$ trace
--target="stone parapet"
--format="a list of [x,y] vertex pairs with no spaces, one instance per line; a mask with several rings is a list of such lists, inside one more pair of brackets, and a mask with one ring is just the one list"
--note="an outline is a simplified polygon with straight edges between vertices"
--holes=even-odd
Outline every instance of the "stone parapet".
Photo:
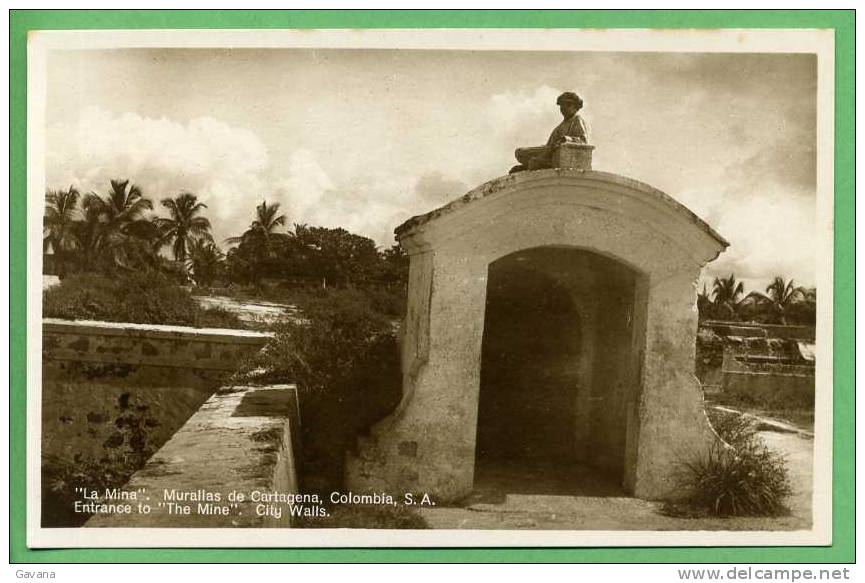
[[711,330],[721,336],[736,336],[742,338],[771,338],[788,340],[798,340],[812,342],[816,339],[815,326],[789,325],[781,325],[746,322],[736,322],[707,320],[700,323],[700,328]]
[[[138,493],[139,500],[145,500],[151,509],[150,513],[95,515],[86,523],[85,527],[184,527],[207,528],[236,527],[290,527],[292,520],[285,503],[273,501],[263,503],[261,499],[274,494],[291,495],[298,493],[297,461],[299,418],[296,388],[292,385],[232,386],[219,389],[201,407],[151,458],[143,468],[134,474],[121,491]],[[193,509],[189,514],[168,512],[168,502],[178,502]],[[229,512],[201,512],[197,505],[209,503],[211,508],[227,506]],[[244,494],[243,501],[238,500],[236,493]]]
[[272,333],[244,330],[201,328],[92,321],[43,319],[43,362],[56,361],[71,361],[91,363],[168,367],[233,372],[244,359],[261,349],[273,337]]

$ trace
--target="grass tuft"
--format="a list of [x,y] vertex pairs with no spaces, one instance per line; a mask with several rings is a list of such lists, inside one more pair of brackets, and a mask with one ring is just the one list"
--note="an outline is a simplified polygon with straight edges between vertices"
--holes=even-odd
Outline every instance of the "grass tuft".
[[784,458],[767,448],[758,435],[755,423],[747,417],[733,413],[716,412],[710,416],[717,433],[726,443],[714,444],[706,454],[701,457],[686,461],[681,465],[679,479],[680,485],[687,494],[681,499],[669,502],[664,508],[666,514],[685,517],[700,517],[779,516],[789,512],[785,502],[792,492]]

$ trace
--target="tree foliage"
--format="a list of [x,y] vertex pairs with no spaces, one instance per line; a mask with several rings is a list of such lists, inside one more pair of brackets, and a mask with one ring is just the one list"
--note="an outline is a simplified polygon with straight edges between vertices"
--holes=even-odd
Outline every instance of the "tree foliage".
[[289,240],[290,258],[284,267],[286,271],[317,278],[322,281],[322,288],[329,285],[344,286],[375,278],[379,271],[381,258],[372,239],[351,233],[341,228],[312,227],[305,225],[295,225],[294,232]]
[[[46,196],[46,209],[43,221],[46,250],[50,248],[59,264],[59,275],[64,276],[69,268],[78,271],[111,271],[115,269],[129,269],[152,268],[158,265],[159,232],[157,226],[144,214],[153,208],[152,202],[144,197],[140,189],[126,180],[111,180],[109,190],[103,196],[92,192],[81,198],[73,186],[66,191],[47,191]],[[80,210],[77,204],[80,198]]]
[[300,393],[302,424],[302,486],[305,491],[331,492],[342,487],[345,453],[354,445],[358,435],[389,414],[400,401],[402,381],[395,330],[388,316],[375,309],[368,294],[349,289],[328,292],[307,303],[301,320],[288,320],[276,326],[274,339],[250,362],[249,371],[256,371],[256,382],[296,383]]
[[793,324],[806,325],[814,325],[816,314],[816,288],[807,289],[795,285],[793,280],[776,275],[765,289],[765,293],[755,291],[745,294],[744,284],[736,279],[735,273],[725,277],[716,277],[713,282],[712,293],[708,292],[705,285],[697,297],[697,304],[701,320],[751,321],[760,323],[789,325]]
[[225,257],[224,253],[218,248],[212,240],[200,238],[193,241],[190,246],[188,265],[196,284],[203,286],[210,286],[221,272]]
[[72,255],[79,247],[79,242],[76,235],[76,218],[80,193],[71,185],[67,190],[54,191],[50,189],[46,194],[46,205],[43,224],[43,249],[53,251],[60,271],[60,276],[65,275],[66,265]]
[[286,217],[280,213],[280,203],[269,204],[265,200],[255,208],[255,217],[248,228],[241,236],[228,238],[225,242],[232,246],[227,255],[229,276],[233,279],[251,283],[259,290],[263,278],[277,271],[277,256],[287,237],[285,233],[278,232],[277,228],[285,225]]
[[735,319],[736,314],[742,297],[744,293],[744,287],[743,283],[737,280],[734,274],[730,274],[727,278],[715,277],[713,284],[713,302],[715,314],[723,319]]
[[166,218],[155,218],[154,222],[158,228],[162,243],[170,245],[175,261],[186,263],[189,256],[189,248],[196,241],[211,238],[210,233],[211,225],[209,220],[199,214],[207,206],[199,201],[195,195],[186,191],[173,198],[166,198],[161,201],[162,206],[168,210],[170,216]]
[[[187,280],[185,268],[191,244],[199,239],[210,239],[210,222],[199,213],[206,207],[194,194],[186,192],[175,197],[162,199],[162,206],[168,213],[167,217],[152,216],[153,202],[144,196],[142,189],[129,180],[111,179],[106,193],[91,192],[82,198],[74,186],[64,191],[47,191],[43,227],[44,250],[52,253],[58,276],[65,277],[68,272],[110,275],[144,271],[160,271]],[[160,252],[165,245],[170,245],[173,257],[177,263],[172,263]]]
[[264,202],[256,208],[256,218],[248,230],[226,241],[233,246],[226,255],[225,270],[229,279],[239,283],[249,283],[260,289],[262,281],[266,278],[293,280],[297,278],[316,282],[317,286],[324,289],[375,285],[399,285],[407,282],[408,258],[397,244],[381,253],[373,240],[350,232],[343,228],[332,228],[295,223],[291,229],[281,233],[276,227],[284,225],[286,218],[278,213],[279,205]]
[[[766,293],[752,292],[748,295],[747,299],[757,311],[765,314],[771,323],[788,324],[791,315],[796,312],[795,304],[809,301],[805,288],[795,286],[793,279],[785,280],[782,276],[776,275],[771,282],[765,289]],[[816,303],[816,293],[814,299]]]

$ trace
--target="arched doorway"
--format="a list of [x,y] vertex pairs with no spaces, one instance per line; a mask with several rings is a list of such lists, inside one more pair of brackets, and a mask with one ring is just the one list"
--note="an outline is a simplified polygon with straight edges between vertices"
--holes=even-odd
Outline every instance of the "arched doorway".
[[560,247],[539,247],[512,253],[489,265],[481,356],[475,475],[475,488],[521,493],[614,495],[622,494],[628,445],[628,418],[639,391],[637,348],[644,332],[636,307],[636,273],[622,263],[586,250]]

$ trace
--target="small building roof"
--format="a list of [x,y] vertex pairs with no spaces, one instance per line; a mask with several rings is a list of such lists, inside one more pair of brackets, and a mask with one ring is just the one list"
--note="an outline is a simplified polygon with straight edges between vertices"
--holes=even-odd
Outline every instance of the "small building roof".
[[713,238],[726,249],[730,243],[693,212],[665,193],[644,183],[619,175],[607,172],[575,170],[557,168],[543,170],[522,172],[496,178],[481,185],[458,198],[438,208],[424,214],[413,216],[395,229],[397,239],[403,238],[422,226],[459,211],[477,201],[500,192],[520,186],[526,186],[535,181],[543,181],[558,178],[578,178],[583,180],[616,185],[638,191],[663,202],[674,212],[690,221]]

